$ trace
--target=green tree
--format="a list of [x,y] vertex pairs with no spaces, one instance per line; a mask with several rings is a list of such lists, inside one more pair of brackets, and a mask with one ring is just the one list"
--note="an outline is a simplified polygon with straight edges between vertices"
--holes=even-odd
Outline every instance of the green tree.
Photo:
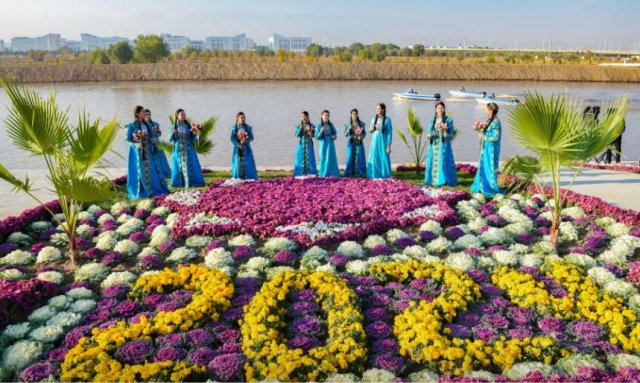
[[417,44],[413,46],[413,56],[416,57],[420,57],[424,55],[425,53],[425,49],[424,45],[421,44]]
[[494,55],[492,54],[490,54],[486,56],[486,62],[489,63],[496,63],[496,59]]
[[169,46],[164,41],[161,36],[155,35],[140,35],[134,40],[135,46],[135,50],[134,57],[137,62],[148,63],[155,63],[169,56],[170,52]]
[[10,84],[0,79],[0,83],[10,100],[9,112],[5,121],[9,138],[16,147],[32,155],[42,158],[48,170],[48,180],[61,205],[64,220],[58,220],[55,216],[32,192],[32,185],[27,176],[24,181],[18,179],[0,164],[0,178],[11,184],[16,192],[23,191],[46,208],[69,238],[68,253],[73,269],[76,264],[76,227],[83,203],[90,203],[113,198],[115,191],[113,183],[105,178],[99,179],[89,175],[89,171],[95,166],[103,164],[102,157],[111,147],[121,128],[115,117],[105,125],[99,120],[91,122],[86,114],[79,112],[77,125],[73,127],[69,126],[67,112],[60,110],[53,94],[47,99],[42,99],[35,90]]
[[323,55],[324,48],[321,45],[313,43],[308,46],[306,50],[306,55],[309,56],[314,57],[318,57]]
[[550,177],[552,193],[551,202],[552,225],[550,235],[551,243],[557,246],[561,211],[564,203],[561,193],[561,168],[565,167],[574,170],[574,179],[586,161],[603,151],[613,140],[621,134],[624,119],[629,107],[629,101],[626,97],[606,105],[604,109],[609,111],[600,121],[582,116],[582,104],[574,99],[569,99],[562,95],[553,95],[547,98],[536,92],[525,92],[524,102],[514,107],[509,114],[509,124],[516,141],[525,149],[531,152],[536,156],[514,156],[506,161],[503,168],[505,175],[518,175],[526,182],[533,182],[541,188]]
[[91,51],[90,50],[88,57],[89,57],[89,61],[94,64],[109,64],[110,62],[109,56],[107,52],[107,51],[100,49],[101,48],[97,48]]
[[43,61],[46,55],[46,52],[42,50],[31,50],[27,52],[29,57],[32,61],[41,62]]
[[339,62],[352,62],[352,58],[353,59],[351,55],[347,50],[343,51],[334,56],[334,61]]
[[[398,135],[408,148],[413,158],[415,166],[416,173],[419,173],[424,158],[427,145],[427,141],[423,141],[423,135],[424,129],[417,115],[416,109],[412,107],[407,110],[407,134],[397,128],[396,131]],[[407,137],[407,135],[410,137],[411,143]]]
[[123,64],[131,62],[133,58],[134,54],[133,50],[127,41],[123,41],[110,45],[108,49],[108,55],[111,61],[116,63]]
[[364,45],[362,43],[356,42],[349,45],[348,49],[351,55],[357,55],[364,49]]

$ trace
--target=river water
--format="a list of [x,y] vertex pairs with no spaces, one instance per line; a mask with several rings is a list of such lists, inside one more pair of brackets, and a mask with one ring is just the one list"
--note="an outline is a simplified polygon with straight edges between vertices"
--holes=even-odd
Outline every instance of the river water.
[[[452,144],[456,161],[477,161],[479,150],[477,134],[470,128],[475,120],[485,120],[484,106],[474,101],[453,100],[447,91],[464,86],[469,89],[493,92],[498,96],[503,94],[520,95],[526,89],[537,90],[544,94],[562,93],[583,98],[587,104],[599,104],[608,99],[625,95],[631,98],[632,106],[627,118],[627,129],[623,137],[623,160],[637,160],[640,156],[640,88],[637,84],[542,82],[473,82],[433,81],[423,82],[397,81],[389,82],[363,81],[343,82],[261,81],[257,82],[131,82],[64,84],[37,84],[34,88],[45,97],[54,90],[59,104],[69,108],[70,122],[75,123],[78,109],[83,108],[94,118],[108,119],[115,115],[123,125],[132,120],[132,106],[142,105],[152,110],[154,120],[159,122],[166,138],[169,116],[178,108],[183,108],[193,120],[202,121],[213,114],[219,117],[217,129],[213,137],[215,144],[213,152],[200,158],[201,165],[211,167],[230,167],[232,148],[229,138],[229,129],[237,112],[242,110],[247,116],[247,122],[254,127],[255,140],[252,145],[258,167],[290,167],[293,163],[296,145],[294,130],[302,110],[309,111],[312,122],[318,122],[321,109],[331,110],[331,118],[340,132],[352,108],[358,108],[362,119],[369,123],[378,102],[385,102],[394,128],[406,129],[406,116],[408,108],[415,107],[424,126],[433,115],[434,103],[421,101],[398,101],[393,99],[393,92],[401,92],[410,87],[422,93],[441,93],[459,133]],[[44,169],[41,158],[32,157],[15,148],[6,134],[7,98],[3,92],[0,97],[0,163],[10,169]],[[499,115],[503,124],[502,159],[523,152],[513,140],[508,121],[508,107],[502,107]],[[411,162],[411,154],[394,131],[392,163]],[[111,153],[108,157],[114,167],[125,167],[127,154],[123,132],[113,148],[121,157]],[[341,133],[336,143],[339,163],[343,165],[346,157],[346,140]]]

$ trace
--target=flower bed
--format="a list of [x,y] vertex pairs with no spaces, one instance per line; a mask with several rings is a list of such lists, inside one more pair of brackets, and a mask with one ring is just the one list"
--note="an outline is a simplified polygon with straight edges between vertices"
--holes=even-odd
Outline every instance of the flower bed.
[[587,163],[583,165],[586,168],[605,170],[625,172],[637,174],[640,174],[640,164],[603,164],[591,163]]

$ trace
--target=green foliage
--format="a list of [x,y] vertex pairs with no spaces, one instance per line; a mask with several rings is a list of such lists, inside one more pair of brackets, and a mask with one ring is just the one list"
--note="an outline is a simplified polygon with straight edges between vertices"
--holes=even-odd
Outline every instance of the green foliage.
[[42,50],[31,50],[27,52],[28,56],[31,60],[37,62],[43,62],[46,55],[46,52]]
[[133,50],[127,41],[123,41],[110,45],[108,51],[108,55],[111,61],[116,63],[123,64],[131,62],[133,58],[134,54]]
[[351,55],[348,51],[344,51],[334,56],[334,60],[337,62],[352,62],[353,58]]
[[107,52],[107,51],[97,48],[91,51],[90,50],[88,57],[89,57],[89,61],[94,64],[109,64],[110,62],[109,56]]
[[496,63],[496,59],[494,55],[492,54],[490,54],[486,56],[486,62],[489,63]]
[[[418,172],[425,156],[427,144],[426,140],[423,143],[423,137],[424,129],[419,119],[415,108],[409,108],[407,112],[407,135],[399,129],[395,129],[398,135],[408,148],[413,158],[416,170]],[[408,134],[410,138],[406,138]]]
[[414,57],[420,57],[424,55],[425,53],[425,47],[421,44],[415,44],[413,47],[413,51],[412,53]]
[[324,49],[321,45],[314,43],[308,46],[306,50],[306,54],[307,56],[318,57],[323,55],[324,53],[325,47]]
[[[211,116],[202,123],[202,130],[198,141],[194,143],[194,147],[197,153],[203,155],[210,153],[213,149],[215,145],[211,139],[216,128],[218,117],[216,116]],[[165,141],[159,141],[158,146],[164,151],[170,155],[173,151],[173,144]],[[176,121],[175,120],[174,116],[169,116],[172,128]],[[192,120],[188,116],[187,123],[191,126]]]
[[170,52],[169,46],[164,41],[161,36],[155,35],[140,35],[134,40],[135,46],[134,58],[137,62],[146,63],[156,63],[169,56]]

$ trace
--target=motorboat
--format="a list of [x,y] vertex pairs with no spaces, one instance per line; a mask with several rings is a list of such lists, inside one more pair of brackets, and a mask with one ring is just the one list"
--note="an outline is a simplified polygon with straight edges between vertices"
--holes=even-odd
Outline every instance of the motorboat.
[[440,93],[430,94],[423,94],[419,93],[412,89],[410,89],[402,93],[394,93],[394,96],[397,98],[409,100],[433,101],[437,101],[440,100]]
[[493,102],[499,105],[518,105],[520,102],[517,98],[513,97],[503,97],[488,96],[484,97],[480,97],[475,100],[479,103],[485,104]]
[[487,96],[485,95],[487,95],[485,91],[479,91],[467,90],[463,87],[457,90],[449,90],[449,92],[452,96],[460,98],[482,98]]

